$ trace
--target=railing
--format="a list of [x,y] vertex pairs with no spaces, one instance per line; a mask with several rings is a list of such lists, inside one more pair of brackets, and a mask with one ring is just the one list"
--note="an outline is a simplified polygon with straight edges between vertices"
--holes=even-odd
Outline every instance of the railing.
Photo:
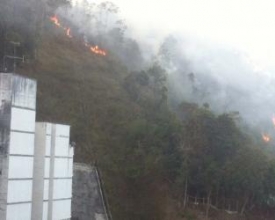
[[96,176],[99,188],[99,189],[101,196],[104,209],[107,219],[108,220],[113,220],[110,210],[110,208],[106,194],[106,193],[103,186],[101,174],[97,166],[95,165],[94,165]]
[[[219,201],[215,201],[215,205],[213,202],[214,201],[210,199],[210,204],[209,202],[210,208],[217,210],[222,210],[228,213],[229,214],[238,214],[240,210],[239,203],[239,201],[237,200],[225,198],[221,198],[223,199],[219,199]],[[186,197],[186,201],[187,205],[194,207],[192,208],[199,207],[206,207],[207,205],[207,198],[194,197],[194,196],[187,195]]]

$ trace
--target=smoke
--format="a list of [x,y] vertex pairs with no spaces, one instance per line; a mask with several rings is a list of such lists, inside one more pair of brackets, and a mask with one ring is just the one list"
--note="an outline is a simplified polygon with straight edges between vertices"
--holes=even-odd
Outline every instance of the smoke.
[[199,39],[186,37],[178,35],[172,39],[168,37],[162,47],[169,47],[167,49],[170,59],[167,63],[167,57],[162,58],[161,62],[169,73],[170,89],[173,95],[174,101],[179,103],[183,101],[193,101],[201,104],[208,103],[212,109],[219,113],[239,111],[243,119],[254,125],[264,122],[271,122],[272,115],[274,114],[275,104],[273,101],[275,97],[275,91],[274,84],[275,80],[270,71],[256,69],[248,55],[235,49],[220,46],[212,42],[205,42]]
[[[272,60],[265,52],[268,47],[275,48],[274,44],[269,45],[266,38],[257,39],[259,30],[268,35],[268,30],[265,26],[269,20],[270,11],[266,12],[268,5],[261,8],[256,4],[251,4],[247,1],[241,6],[244,10],[235,10],[238,4],[235,0],[229,3],[213,0],[207,3],[196,1],[192,2],[162,1],[147,3],[133,3],[128,1],[116,0],[120,13],[112,13],[108,15],[98,11],[96,4],[104,1],[82,1],[75,1],[72,8],[57,12],[71,20],[83,34],[95,36],[104,32],[106,45],[117,54],[130,69],[144,68],[145,64],[157,60],[168,73],[170,100],[172,104],[176,105],[184,101],[195,102],[201,104],[208,103],[211,109],[218,113],[238,111],[245,122],[255,126],[270,127],[272,123],[271,119],[275,111],[275,92],[273,70],[271,66]],[[99,16],[104,16],[103,23],[95,23],[100,21]],[[254,15],[262,16],[257,20],[254,19]],[[118,26],[117,21],[123,21]],[[215,10],[220,7],[220,11]],[[101,25],[102,29],[97,28]]]
[[[211,109],[219,113],[238,111],[244,121],[253,126],[259,126],[266,130],[274,129],[271,119],[275,109],[275,89],[274,84],[275,80],[273,75],[274,69],[275,46],[273,41],[274,33],[270,27],[275,26],[273,17],[275,5],[272,1],[259,2],[243,1],[240,5],[240,1],[220,1],[212,0],[205,2],[196,0],[192,1],[150,1],[150,3],[132,3],[121,0],[115,0],[125,13],[126,19],[132,29],[130,33],[132,37],[138,39],[143,56],[149,61],[155,54],[161,65],[168,71],[170,97],[171,101],[177,104],[183,101],[196,102],[200,104],[209,103]],[[191,73],[194,77],[193,82],[190,78]]]
[[73,1],[71,7],[59,8],[56,12],[57,15],[73,25],[72,32],[76,34],[78,39],[93,45],[97,45],[105,50],[114,54],[131,70],[141,70],[144,62],[140,48],[135,38],[131,38],[124,19],[123,18],[120,13],[120,9],[117,5],[110,1],[99,1],[79,0],[77,1]]

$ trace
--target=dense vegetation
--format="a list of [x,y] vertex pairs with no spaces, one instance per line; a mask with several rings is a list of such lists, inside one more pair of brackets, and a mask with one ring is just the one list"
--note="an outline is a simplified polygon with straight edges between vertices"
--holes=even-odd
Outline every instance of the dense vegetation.
[[[167,83],[167,75],[161,64],[155,60],[142,70],[139,68],[143,62],[136,42],[124,36],[120,24],[110,29],[98,31],[96,35],[88,35],[89,42],[101,42],[108,50],[108,56],[104,57],[91,53],[78,38],[68,38],[47,19],[58,6],[68,5],[66,1],[37,1],[35,10],[31,9],[34,3],[30,0],[23,1],[21,6],[19,2],[0,0],[0,52],[1,58],[13,52],[8,41],[20,41],[17,54],[27,56],[25,62],[17,61],[18,73],[37,79],[38,89],[37,117],[39,121],[51,121],[70,124],[72,129],[72,141],[76,141],[76,161],[97,164],[102,170],[111,211],[114,219],[125,220],[182,219],[191,218],[187,211],[188,195],[206,198],[205,215],[211,215],[210,210],[212,205],[220,207],[223,199],[232,199],[239,207],[238,212],[246,217],[259,210],[261,215],[265,209],[271,211],[275,203],[275,159],[268,145],[254,139],[252,131],[241,129],[238,114],[230,112],[219,115],[215,114],[206,102],[202,107],[195,103],[185,102],[171,108],[170,92]],[[11,71],[13,67],[13,60],[6,60],[1,69]],[[115,12],[113,4],[98,5],[101,10]],[[119,47],[117,42],[109,42],[110,36],[114,39],[120,39]],[[19,13],[18,17],[11,17],[15,13]],[[69,21],[64,18],[64,23]]]

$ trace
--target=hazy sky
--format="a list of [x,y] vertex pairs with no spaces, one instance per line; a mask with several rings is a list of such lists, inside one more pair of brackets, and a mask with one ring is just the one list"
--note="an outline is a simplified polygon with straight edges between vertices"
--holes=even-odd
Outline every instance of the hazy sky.
[[158,33],[153,37],[161,37],[170,32],[179,32],[191,37],[195,37],[238,49],[248,54],[256,65],[263,67],[275,66],[275,0],[141,0],[137,1],[131,0],[112,0],[120,7],[121,13],[132,27],[140,35],[149,36],[153,33]]

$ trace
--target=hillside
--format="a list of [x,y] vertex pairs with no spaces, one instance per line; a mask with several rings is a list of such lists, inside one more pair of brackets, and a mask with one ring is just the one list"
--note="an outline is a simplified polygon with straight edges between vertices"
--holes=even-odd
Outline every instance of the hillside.
[[[70,28],[51,22],[52,17],[43,15],[41,29],[33,28],[39,33],[37,37],[27,38],[28,34],[33,37],[34,32],[11,26],[12,37],[5,39],[7,35],[0,35],[0,39],[4,39],[0,45],[0,54],[5,54],[6,41],[17,35],[25,38],[19,53],[28,55],[25,62],[18,62],[17,73],[36,79],[38,84],[37,101],[37,121],[47,121],[71,125],[71,141],[76,142],[75,161],[96,164],[103,174],[103,179],[114,220],[179,220],[204,219],[257,220],[261,218],[270,219],[274,216],[275,199],[275,159],[269,147],[273,144],[257,138],[259,134],[254,137],[253,131],[244,131],[240,124],[239,115],[235,112],[225,112],[218,114],[213,111],[209,103],[184,101],[178,105],[174,103],[173,110],[170,105],[173,96],[167,84],[169,75],[155,59],[142,70],[138,45],[134,39],[128,39],[115,28],[109,32],[103,30],[101,34],[88,36],[87,42],[82,34],[71,24],[73,35]],[[96,41],[106,52],[106,57],[94,52],[86,45]],[[192,73],[183,84],[190,86],[190,93],[198,93],[192,82]],[[11,70],[12,62],[6,64]],[[64,18],[64,23],[70,23]],[[0,23],[0,28],[6,27]]]
[[[129,207],[125,214],[125,206],[127,203],[131,206],[138,203],[145,203],[139,208],[135,207],[137,213],[143,210],[144,214],[137,214],[137,219],[141,219],[138,216],[147,214],[156,211],[144,209],[147,205],[154,206],[152,198],[148,196],[148,190],[153,188],[137,190],[141,197],[138,201],[126,201],[135,199],[135,195],[126,194],[122,191],[134,191],[132,183],[126,183],[124,177],[130,175],[139,176],[139,174],[129,174],[133,172],[142,172],[135,169],[144,169],[142,164],[135,163],[143,153],[135,157],[130,147],[132,141],[124,137],[129,134],[129,129],[137,129],[138,124],[143,123],[151,112],[149,102],[144,104],[134,101],[125,86],[125,80],[129,80],[130,73],[112,53],[105,57],[100,56],[92,53],[77,40],[67,38],[53,26],[49,26],[48,34],[44,34],[37,49],[37,59],[34,61],[22,63],[18,69],[18,73],[36,79],[38,84],[37,103],[37,120],[63,123],[71,125],[71,141],[76,142],[75,155],[75,161],[80,162],[93,163],[97,162],[103,169],[106,173],[106,180],[107,190],[111,198],[114,216],[119,215],[118,219],[128,219],[128,215],[133,216],[133,207]],[[150,90],[144,86],[145,96],[150,95]],[[121,152],[125,150],[125,144],[129,144],[129,150]],[[158,179],[151,179],[158,183]],[[153,117],[149,120],[155,120]]]
[[[94,140],[99,136],[98,132],[108,129],[109,126],[116,126],[108,122],[114,117],[121,117],[126,115],[122,111],[127,111],[133,103],[130,103],[126,93],[121,86],[124,78],[128,74],[127,69],[111,56],[103,57],[93,54],[78,42],[66,38],[60,34],[50,34],[44,35],[37,50],[37,55],[38,59],[30,63],[24,63],[18,71],[19,73],[33,78],[38,81],[38,99],[37,104],[38,112],[37,119],[45,121],[56,121],[72,125],[72,140],[82,147],[76,148],[76,160],[80,160],[81,150],[88,141],[93,141],[93,145],[99,145],[101,140]],[[91,140],[83,140],[83,137],[89,128],[91,132],[88,136],[95,135]],[[88,124],[88,129],[84,126]],[[128,106],[126,109],[122,108]],[[88,152],[85,152],[83,156]]]

